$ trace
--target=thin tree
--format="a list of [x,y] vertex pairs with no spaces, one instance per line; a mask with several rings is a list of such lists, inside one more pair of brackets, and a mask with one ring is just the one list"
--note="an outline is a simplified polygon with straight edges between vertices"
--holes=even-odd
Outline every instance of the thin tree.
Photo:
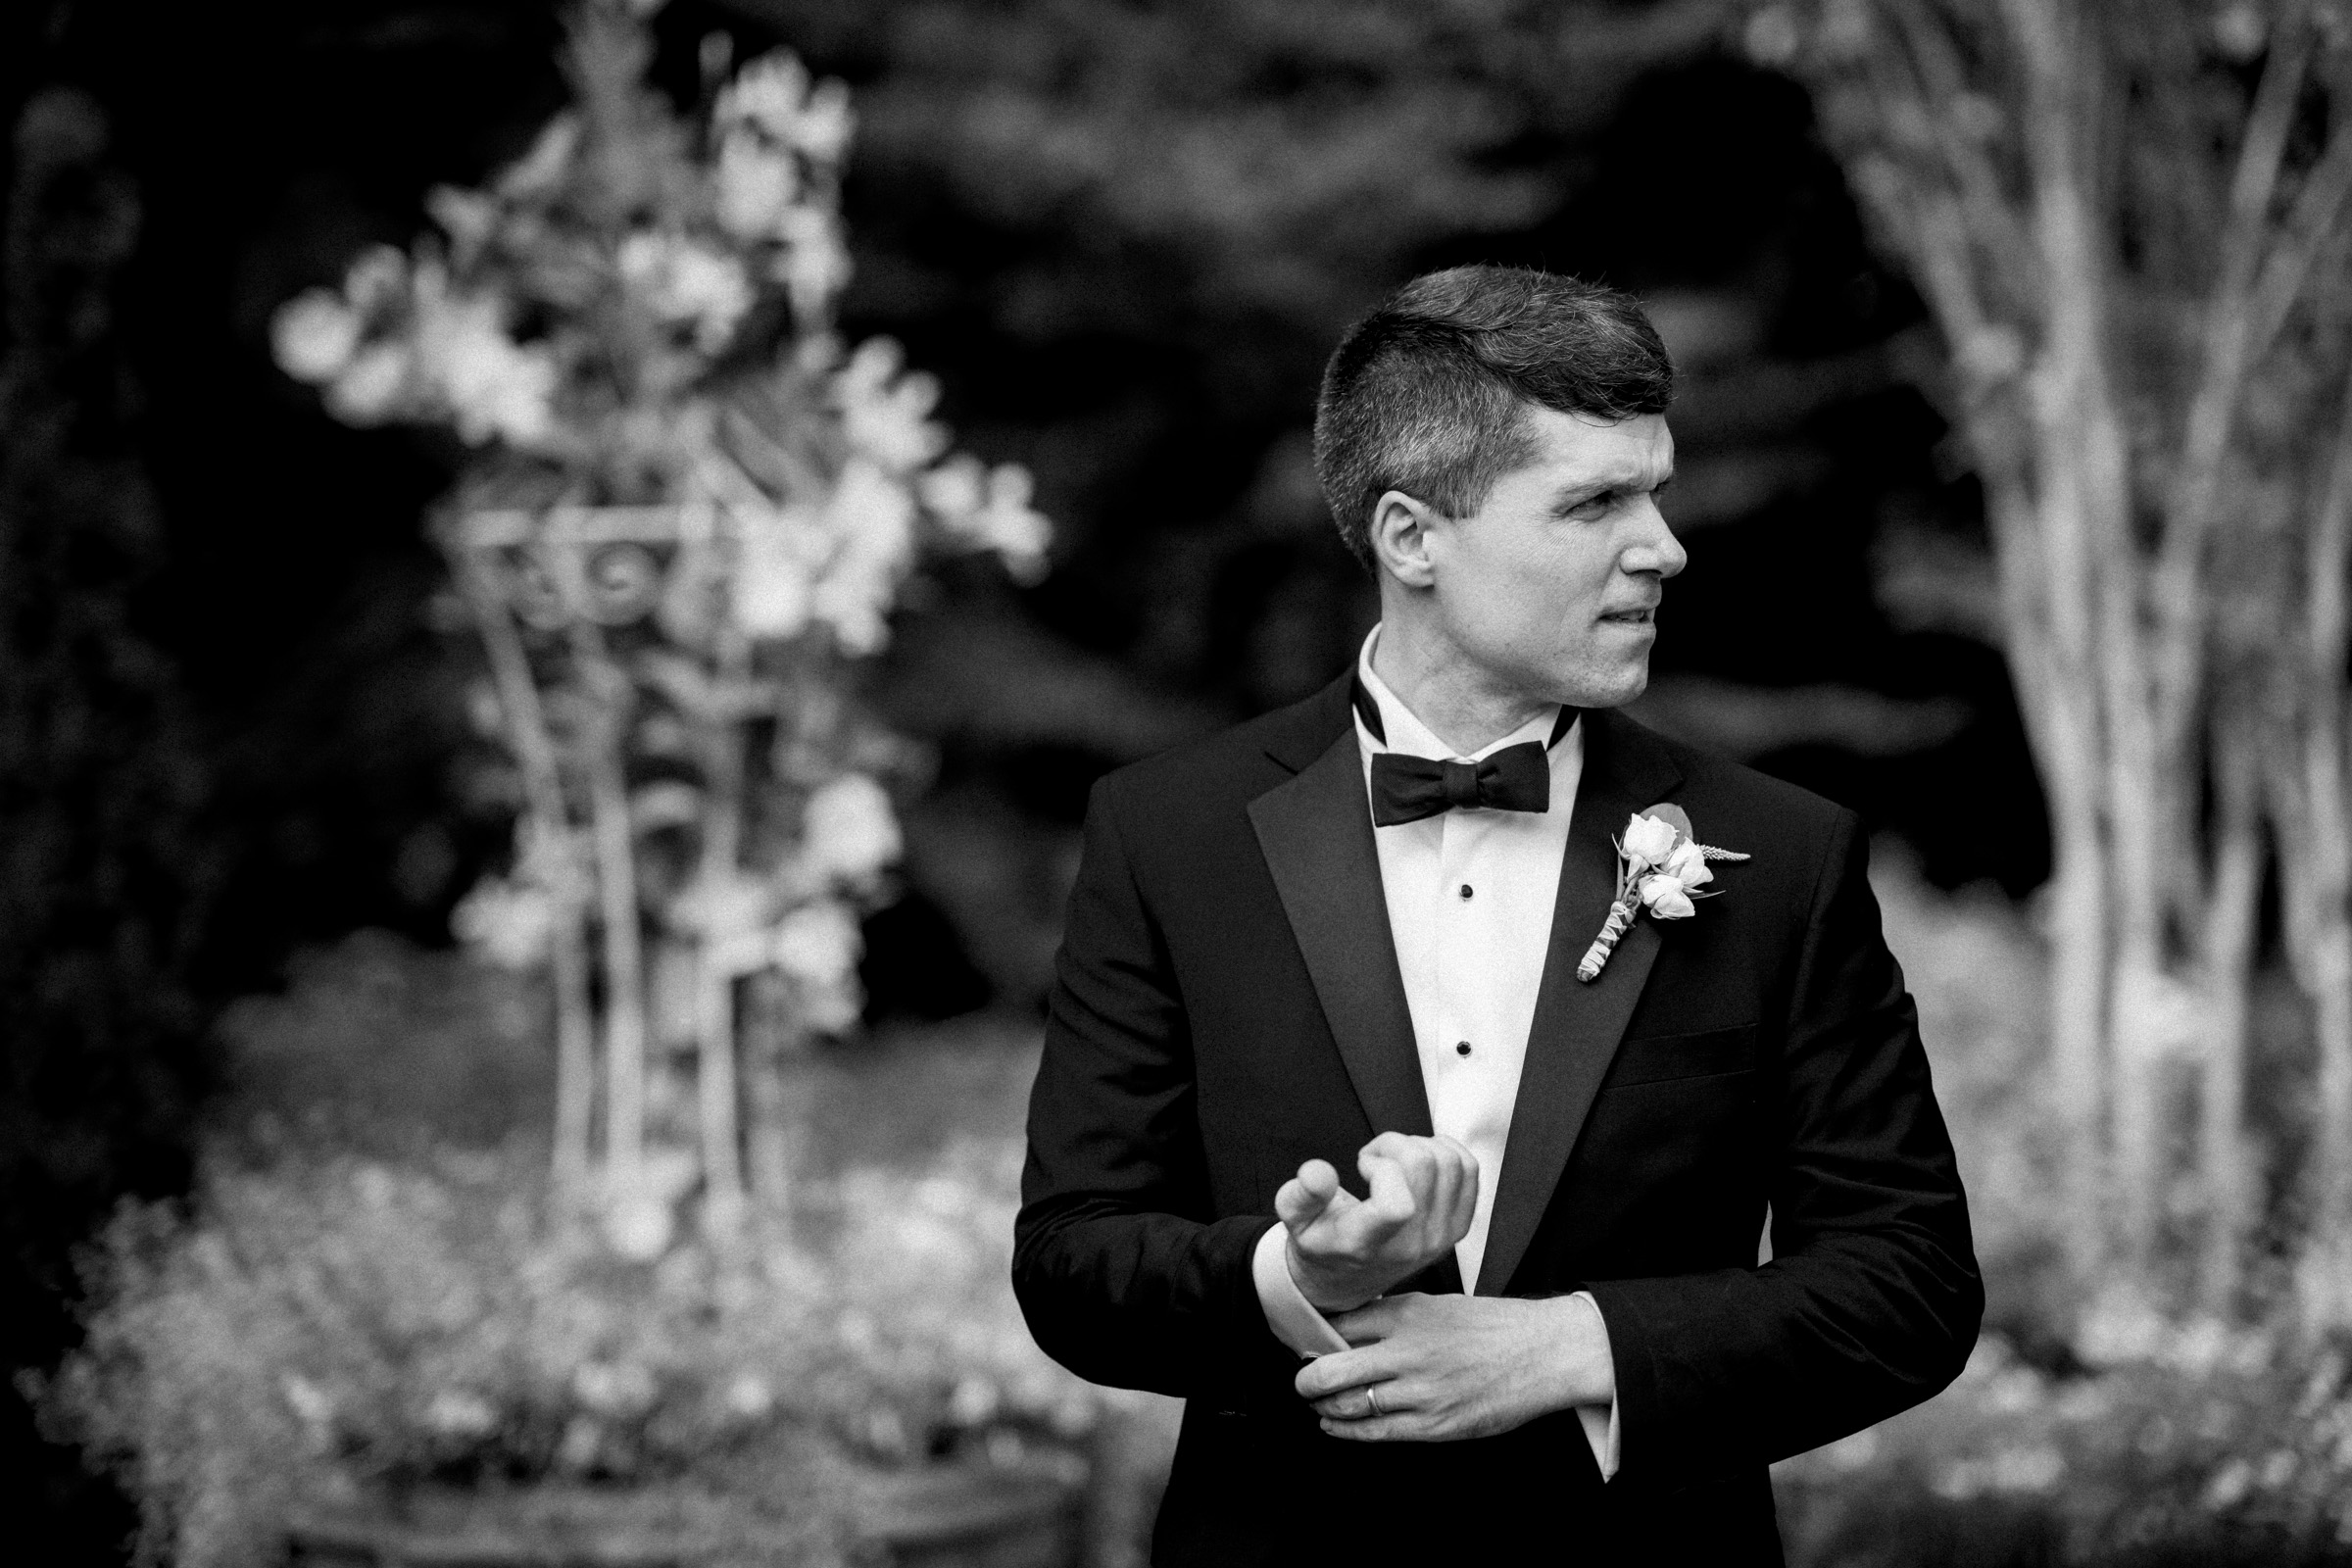
[[[2280,538],[2313,539],[2314,509],[2292,498],[2268,521],[2258,492],[2301,495],[2256,428],[2318,431],[2334,395],[2328,376],[2310,374],[2308,318],[2331,293],[2352,175],[2341,18],[2296,1],[2224,11],[2183,0],[2088,7],[2062,0],[1892,0],[1757,9],[1747,23],[1749,44],[1811,81],[1826,132],[1886,241],[1907,262],[1952,350],[1947,403],[1975,457],[1994,539],[2008,656],[2051,810],[2052,1063],[2071,1253],[2085,1275],[2109,1266],[2143,1295],[2155,1282],[2185,1151],[2203,1233],[2202,1295],[2227,1305],[2253,1193],[2240,1118],[2265,788],[2244,759],[2268,743],[2234,698],[2247,658],[2301,724],[2341,698],[2341,618],[2298,617],[2335,652],[2234,646],[2221,634],[2224,608],[2255,589],[2243,557]],[[2340,845],[2343,811],[2307,789],[2306,830]],[[2313,894],[2315,930],[2343,915],[2341,886]],[[2330,1118],[2347,1114],[2351,1085],[2327,1077]],[[2344,989],[2313,959],[2305,975],[2321,991]],[[2313,558],[2304,592],[2342,560]],[[2319,1154],[2331,1173],[2344,1159],[2341,1140]]]

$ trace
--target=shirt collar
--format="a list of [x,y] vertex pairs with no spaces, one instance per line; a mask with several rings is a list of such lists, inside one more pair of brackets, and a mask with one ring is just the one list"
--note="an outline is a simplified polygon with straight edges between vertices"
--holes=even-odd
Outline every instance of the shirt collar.
[[1560,714],[1556,704],[1520,727],[1463,759],[1435,735],[1388,686],[1373,668],[1372,654],[1381,628],[1376,623],[1359,649],[1357,675],[1380,711],[1386,736],[1385,743],[1372,735],[1358,716],[1355,721],[1360,743],[1370,752],[1389,751],[1435,760],[1481,760],[1506,746],[1532,741],[1542,745],[1547,740]]

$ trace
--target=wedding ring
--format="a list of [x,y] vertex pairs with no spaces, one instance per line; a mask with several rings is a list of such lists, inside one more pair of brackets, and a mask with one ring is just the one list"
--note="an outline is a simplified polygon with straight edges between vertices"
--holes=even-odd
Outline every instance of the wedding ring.
[[1370,1409],[1371,1415],[1376,1417],[1384,1414],[1378,1396],[1376,1386],[1366,1386],[1365,1391]]

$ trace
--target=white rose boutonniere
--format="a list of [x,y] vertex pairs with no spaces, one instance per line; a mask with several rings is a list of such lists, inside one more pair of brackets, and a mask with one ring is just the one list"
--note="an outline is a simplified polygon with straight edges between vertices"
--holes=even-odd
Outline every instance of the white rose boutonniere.
[[1677,807],[1659,804],[1632,816],[1617,846],[1620,859],[1617,895],[1603,927],[1577,967],[1578,980],[1589,983],[1596,979],[1621,937],[1644,908],[1656,919],[1683,919],[1695,913],[1695,899],[1714,896],[1701,890],[1713,877],[1709,861],[1746,861],[1747,854],[1702,845],[1694,839],[1688,816]]

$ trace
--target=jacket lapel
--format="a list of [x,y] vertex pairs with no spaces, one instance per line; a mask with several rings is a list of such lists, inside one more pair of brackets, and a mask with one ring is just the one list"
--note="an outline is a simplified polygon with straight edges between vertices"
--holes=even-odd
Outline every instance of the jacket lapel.
[[[1350,721],[1294,778],[1251,801],[1249,815],[1346,1068],[1372,1129],[1428,1136],[1432,1128],[1408,1008],[1391,933],[1358,744]],[[1347,713],[1343,685],[1338,714]]]
[[1546,958],[1532,1024],[1477,1288],[1478,1295],[1501,1295],[1533,1240],[1656,956],[1661,937],[1654,921],[1642,917],[1624,934],[1599,977],[1590,985],[1577,981],[1574,968],[1602,925],[1615,896],[1618,858],[1613,841],[1633,813],[1661,801],[1680,779],[1679,771],[1651,734],[1610,710],[1586,711],[1585,760],[1559,882]]

